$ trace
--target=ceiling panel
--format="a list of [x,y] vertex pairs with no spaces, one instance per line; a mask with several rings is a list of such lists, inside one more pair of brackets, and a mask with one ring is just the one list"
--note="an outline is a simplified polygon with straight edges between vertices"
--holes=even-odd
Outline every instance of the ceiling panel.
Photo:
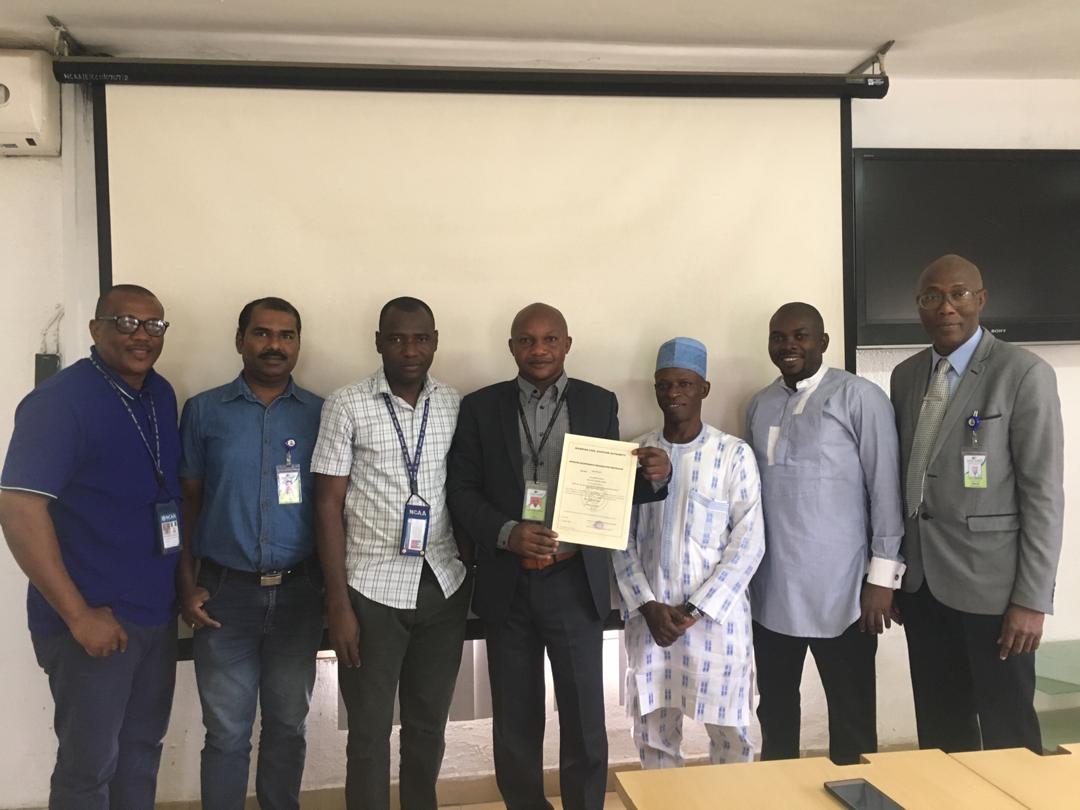
[[[550,0],[525,4],[516,0],[366,0],[311,0],[302,4],[287,0],[53,0],[45,7],[91,49],[127,56],[308,60],[312,61],[462,63],[691,69],[844,72],[888,39],[898,40],[887,61],[889,75],[1042,78],[1080,78],[1080,3],[1075,0],[948,0],[899,2],[835,0],[727,0],[723,2],[691,0]],[[51,47],[52,37],[40,0],[5,0],[0,6],[0,45]]]

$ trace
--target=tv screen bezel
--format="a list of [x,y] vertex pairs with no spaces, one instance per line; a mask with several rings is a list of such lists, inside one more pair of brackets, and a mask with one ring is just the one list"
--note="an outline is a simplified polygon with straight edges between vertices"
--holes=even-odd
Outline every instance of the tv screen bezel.
[[[1080,150],[868,148],[852,149],[854,214],[854,289],[856,324],[856,344],[858,348],[922,346],[927,344],[927,336],[919,320],[914,299],[915,274],[919,268],[912,268],[911,322],[898,323],[870,322],[867,317],[867,271],[863,241],[866,235],[860,226],[866,201],[865,166],[869,160],[969,161],[1016,160],[1027,162],[1053,160],[1068,160],[1080,163]],[[982,325],[998,337],[1017,343],[1080,343],[1080,315],[1075,319],[1025,319],[991,318],[983,319]]]

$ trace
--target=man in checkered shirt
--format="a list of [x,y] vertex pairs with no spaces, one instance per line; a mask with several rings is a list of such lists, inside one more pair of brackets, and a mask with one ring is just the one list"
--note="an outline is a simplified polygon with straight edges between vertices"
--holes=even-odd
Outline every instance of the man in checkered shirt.
[[347,753],[346,802],[349,810],[389,807],[390,738],[396,689],[400,704],[400,792],[402,809],[437,808],[435,786],[444,750],[444,732],[464,642],[469,589],[446,507],[446,460],[460,407],[458,392],[428,374],[439,342],[431,308],[416,298],[397,298],[384,305],[374,340],[384,364],[369,377],[336,391],[326,400],[311,468],[316,475],[316,538],[326,581],[326,599],[330,638],[339,660],[339,683],[349,718]]

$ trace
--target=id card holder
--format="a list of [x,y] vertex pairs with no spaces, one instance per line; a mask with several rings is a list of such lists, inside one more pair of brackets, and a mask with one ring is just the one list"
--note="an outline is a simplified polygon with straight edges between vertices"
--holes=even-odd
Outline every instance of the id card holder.
[[276,465],[276,475],[278,498],[278,503],[283,505],[294,504],[300,504],[302,500],[301,483],[301,469],[299,465],[292,464]]
[[400,555],[425,557],[430,524],[430,507],[425,503],[423,504],[406,504],[404,511],[401,536]]
[[986,489],[988,485],[988,453],[981,448],[969,448],[962,449],[963,479],[964,489]]
[[163,555],[178,553],[181,546],[181,536],[179,524],[179,510],[175,501],[169,501],[155,504],[156,525],[159,544],[159,553]]
[[529,481],[525,482],[525,491],[522,509],[522,521],[544,522],[546,515],[546,511],[548,495],[548,486],[546,482]]

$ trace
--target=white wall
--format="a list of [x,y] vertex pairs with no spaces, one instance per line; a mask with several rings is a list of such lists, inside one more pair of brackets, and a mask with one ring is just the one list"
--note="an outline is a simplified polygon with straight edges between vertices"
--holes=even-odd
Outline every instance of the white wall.
[[[40,349],[40,334],[63,298],[61,242],[62,238],[61,167],[59,158],[0,158],[0,271],[4,284],[4,294],[0,300],[0,318],[6,334],[0,362],[0,453],[6,454],[15,409],[22,396],[33,386],[35,353]],[[52,761],[56,745],[51,732],[52,704],[45,677],[37,666],[26,626],[25,596],[26,580],[8,553],[0,553],[0,615],[8,617],[0,626],[0,682],[7,687],[0,691],[0,714],[8,731],[0,760],[0,782],[4,787],[2,802],[15,806],[32,802],[44,803],[49,770],[44,763]]]
[[[0,308],[7,335],[0,365],[5,384],[0,394],[0,453],[5,453],[15,406],[33,382],[33,354],[38,348],[40,332],[59,301],[67,306],[63,348],[68,361],[84,353],[87,343],[83,324],[97,281],[92,249],[70,232],[85,227],[85,188],[74,189],[75,177],[86,178],[86,160],[68,139],[63,159],[0,158],[0,267],[6,287]],[[854,145],[861,147],[959,147],[1080,148],[1080,81],[896,81],[885,100],[854,103]],[[0,552],[0,606],[8,619],[0,627],[0,681],[7,686],[0,694],[0,712],[10,732],[0,760],[0,781],[5,807],[44,805],[55,746],[51,730],[52,707],[45,679],[35,662],[25,626],[25,580],[9,555]],[[182,664],[159,790],[161,800],[196,798],[201,725],[189,664]],[[878,657],[879,732],[882,745],[906,744],[915,738],[903,634],[894,630],[883,638]],[[342,784],[345,735],[336,730],[336,701],[326,664],[320,664],[320,685],[313,706],[306,788]],[[1047,622],[1048,639],[1080,638],[1080,555],[1073,512],[1066,512],[1066,541],[1058,583],[1057,614]],[[1035,349],[1057,369],[1065,413],[1080,413],[1080,346],[1058,345]],[[804,748],[821,749],[826,745],[824,703],[815,676],[808,672],[804,692]],[[906,351],[876,350],[859,352],[859,371],[884,386],[893,365],[907,355]],[[1080,465],[1067,454],[1066,494],[1073,501],[1080,492]],[[469,760],[485,764],[490,754],[480,740],[472,739]],[[1078,428],[1067,420],[1066,445],[1074,446]],[[73,113],[70,103],[65,106],[66,129]]]

